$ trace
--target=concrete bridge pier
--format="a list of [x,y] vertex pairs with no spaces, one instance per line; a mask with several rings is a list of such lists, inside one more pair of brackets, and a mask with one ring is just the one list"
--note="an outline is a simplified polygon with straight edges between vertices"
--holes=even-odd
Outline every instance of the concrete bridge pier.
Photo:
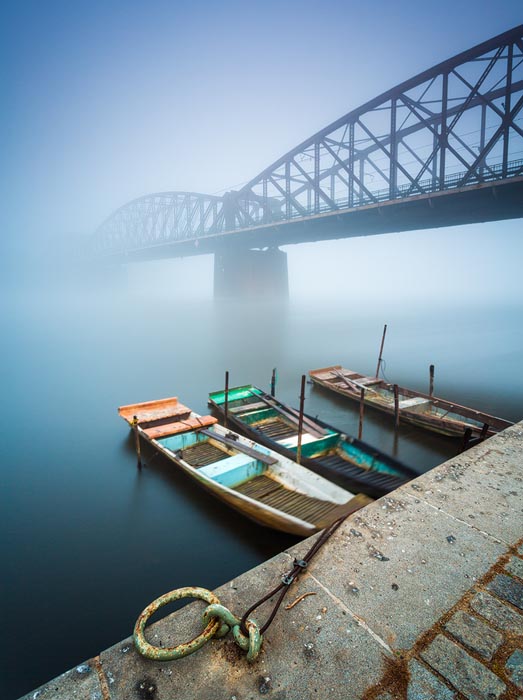
[[260,299],[269,298],[288,298],[288,279],[287,254],[277,248],[271,248],[264,250],[240,249],[225,249],[215,253],[214,264],[214,298],[256,298]]

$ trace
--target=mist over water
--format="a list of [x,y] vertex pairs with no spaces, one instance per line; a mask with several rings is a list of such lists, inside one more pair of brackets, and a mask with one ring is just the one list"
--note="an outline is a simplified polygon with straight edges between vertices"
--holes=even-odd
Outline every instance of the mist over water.
[[[336,293],[336,280],[331,280],[330,294],[291,295],[290,300],[277,302],[213,301],[208,259],[192,259],[113,271],[108,277],[91,270],[28,285],[2,297],[3,339],[1,361],[5,375],[1,417],[7,439],[3,441],[2,510],[8,521],[1,540],[5,582],[4,632],[6,644],[2,697],[17,697],[130,634],[137,614],[153,598],[180,585],[215,587],[291,545],[295,539],[254,525],[202,491],[168,462],[145,449],[146,468],[138,472],[132,437],[116,410],[119,405],[175,395],[198,412],[205,413],[208,392],[223,387],[225,369],[230,370],[232,386],[252,382],[268,389],[272,368],[278,367],[277,395],[297,407],[301,374],[313,368],[339,363],[368,374],[375,371],[383,323],[388,323],[384,372],[389,380],[426,391],[429,363],[436,364],[436,393],[514,421],[522,417],[523,378],[520,371],[523,336],[519,299],[488,304],[471,301],[402,303],[392,294],[379,300]],[[407,462],[421,473],[457,453],[457,442],[404,425],[395,437],[390,418],[366,408],[363,439]],[[358,406],[307,384],[306,411],[350,433],[358,433]],[[319,268],[329,260],[316,257]],[[35,650],[28,662],[25,650]]]
[[[0,286],[2,398],[1,486],[2,640],[0,699],[13,700],[129,635],[139,612],[155,597],[178,586],[197,585],[213,588],[291,545],[296,539],[258,527],[202,491],[166,461],[145,448],[145,468],[138,472],[132,437],[115,409],[120,405],[175,395],[198,412],[205,413],[208,392],[223,387],[225,369],[231,372],[231,385],[254,383],[268,389],[272,368],[278,367],[277,395],[297,407],[301,375],[310,369],[339,363],[365,373],[374,374],[384,322],[388,324],[384,373],[389,380],[425,391],[430,363],[436,365],[435,394],[511,420],[523,419],[522,220],[287,246],[291,299],[267,303],[239,298],[225,302],[213,301],[213,257],[205,256],[102,269],[85,258],[87,239],[113,210],[136,197],[152,192],[183,191],[217,194],[235,190],[319,129],[402,81],[521,22],[521,0],[507,0],[492,11],[492,2],[459,3],[441,0],[437,8],[418,2],[364,4],[338,0],[243,3],[121,2],[27,2],[2,4],[0,28],[1,129]],[[395,436],[390,418],[366,408],[363,438],[422,472],[456,454],[457,442],[404,425]],[[358,429],[358,406],[307,384],[306,411],[353,435]]]

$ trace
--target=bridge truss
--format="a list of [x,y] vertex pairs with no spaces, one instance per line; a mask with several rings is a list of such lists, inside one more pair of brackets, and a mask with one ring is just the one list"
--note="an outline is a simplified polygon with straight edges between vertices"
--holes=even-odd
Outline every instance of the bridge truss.
[[523,26],[519,26],[435,66],[355,109],[317,133],[275,162],[238,191],[226,193],[223,197],[178,192],[149,195],[133,201],[118,210],[102,225],[96,235],[98,251],[120,251],[198,239],[216,234],[251,229],[317,215],[335,214],[360,207],[507,180],[523,174]]

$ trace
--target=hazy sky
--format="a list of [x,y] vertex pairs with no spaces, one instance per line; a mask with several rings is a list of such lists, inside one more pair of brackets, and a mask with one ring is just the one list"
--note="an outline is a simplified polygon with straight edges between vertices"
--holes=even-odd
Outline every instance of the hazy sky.
[[[235,2],[92,1],[54,2],[3,2],[0,23],[1,128],[4,245],[23,250],[58,233],[74,236],[91,231],[114,209],[136,196],[162,190],[188,190],[213,193],[240,185],[314,132],[361,103],[428,67],[522,22],[522,0],[443,0],[436,4],[414,1],[360,3],[351,0]],[[360,254],[405,256],[412,246],[429,245],[435,239],[423,233],[375,238],[369,250],[361,247],[366,239],[322,245],[317,251]],[[481,245],[491,247],[492,231],[504,243],[487,257],[490,265],[511,267],[522,252],[519,221],[481,227]],[[431,245],[430,254],[437,263],[456,239],[448,230],[438,246]],[[289,248],[294,270],[301,259],[306,269],[311,260],[310,246]],[[456,245],[460,256],[474,245],[474,232],[464,232]],[[521,289],[518,275],[508,286]]]

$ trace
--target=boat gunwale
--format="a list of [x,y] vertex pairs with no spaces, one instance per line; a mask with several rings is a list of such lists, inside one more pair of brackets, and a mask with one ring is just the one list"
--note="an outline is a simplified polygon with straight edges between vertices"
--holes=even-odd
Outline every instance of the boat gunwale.
[[[246,391],[255,390],[261,392],[263,395],[265,392],[252,384],[240,385],[242,386],[231,387],[228,392],[229,394],[234,391]],[[225,394],[225,388],[220,390],[216,390],[212,392],[209,392],[209,397],[221,394]],[[231,401],[240,400],[242,399],[234,399]]]

